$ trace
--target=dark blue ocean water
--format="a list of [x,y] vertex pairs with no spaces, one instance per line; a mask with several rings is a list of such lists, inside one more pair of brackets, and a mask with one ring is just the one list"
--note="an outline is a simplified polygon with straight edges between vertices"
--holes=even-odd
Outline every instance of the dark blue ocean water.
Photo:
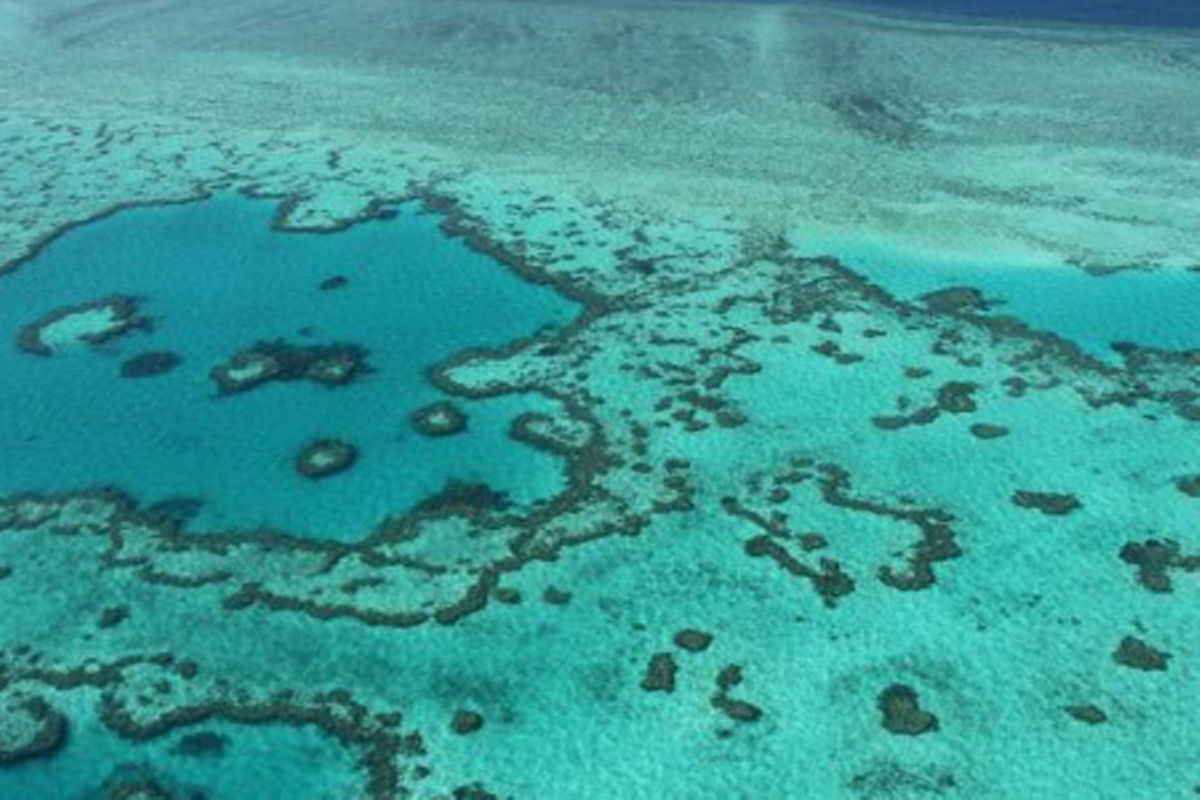
[[1189,0],[1071,0],[1067,2],[1048,2],[1042,0],[922,0],[873,0],[868,4],[894,10],[1002,19],[1025,19],[1098,24],[1193,28],[1200,27],[1200,4]]
[[[1033,20],[1060,23],[1077,23],[1122,26],[1145,26],[1179,28],[1200,28],[1200,3],[1192,0],[1020,0],[820,0],[824,4],[843,5],[879,9],[898,14],[942,15],[966,17],[979,20]],[[779,3],[798,3],[806,0],[766,0]]]

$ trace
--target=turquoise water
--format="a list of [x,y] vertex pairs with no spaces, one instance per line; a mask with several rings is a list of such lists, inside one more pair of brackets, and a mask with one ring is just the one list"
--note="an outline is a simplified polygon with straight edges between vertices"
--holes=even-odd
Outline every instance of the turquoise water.
[[[697,506],[654,519],[640,537],[616,536],[525,563],[499,581],[511,593],[457,623],[402,629],[265,609],[223,610],[234,585],[189,588],[141,582],[136,570],[95,569],[106,544],[0,529],[0,598],[9,608],[0,657],[25,644],[84,664],[165,649],[238,688],[342,686],[376,708],[403,709],[402,731],[420,731],[422,751],[401,758],[413,797],[441,800],[481,779],[501,797],[762,798],[1127,797],[1123,787],[1151,785],[1156,798],[1183,777],[1160,769],[1149,785],[1127,753],[1152,741],[1157,760],[1181,764],[1192,750],[1194,714],[1176,708],[1196,687],[1185,660],[1198,646],[1190,608],[1200,585],[1176,569],[1174,602],[1140,588],[1118,556],[1126,542],[1192,533],[1196,513],[1173,481],[1198,469],[1181,419],[1086,407],[1069,389],[1012,397],[1001,387],[1008,367],[970,367],[932,355],[918,325],[847,295],[831,327],[816,317],[768,326],[760,307],[735,304],[720,324],[760,332],[736,351],[758,366],[721,387],[748,421],[691,433],[670,424],[653,426],[654,453],[687,460]],[[271,204],[228,195],[209,202],[128,211],[69,232],[0,283],[6,338],[48,311],[119,292],[137,296],[155,327],[45,358],[5,347],[0,400],[20,412],[0,419],[6,452],[2,491],[64,491],[112,482],[147,503],[200,495],[196,531],[269,525],[295,534],[356,540],[385,514],[413,505],[451,479],[485,481],[525,504],[562,490],[564,460],[510,439],[507,427],[524,410],[555,411],[554,402],[516,395],[468,403],[431,386],[425,370],[468,346],[494,345],[570,322],[580,309],[449,238],[413,208],[327,236],[271,231]],[[211,721],[175,726],[144,743],[122,739],[98,718],[95,691],[77,689],[48,696],[69,721],[67,744],[56,754],[0,770],[0,798],[110,799],[114,781],[150,778],[179,798],[359,800],[366,795],[361,753],[315,727]],[[1104,330],[1124,338],[1187,342],[1191,328],[1168,313],[1139,328],[1131,310],[1147,296],[1111,300],[1106,317],[1079,286],[1153,285],[1154,276],[969,270],[883,259],[870,263],[851,250],[846,261],[906,299],[949,284],[970,283],[1035,324],[1100,350]],[[775,271],[740,271],[736,284],[664,294],[640,322],[613,311],[598,363],[617,352],[656,370],[714,368],[711,356],[678,349],[726,290],[754,295]],[[336,389],[298,380],[219,397],[208,370],[260,338],[305,343],[351,342],[366,347],[373,372]],[[933,564],[934,583],[919,591],[900,591],[879,580],[883,567],[902,570],[919,532],[879,509],[950,509],[962,555]],[[786,514],[788,532],[773,539],[794,562],[825,570],[831,557],[855,587],[830,605],[806,582],[747,547],[764,530],[723,510],[730,496],[761,515]],[[925,404],[946,381],[979,381],[978,409],[895,431],[878,429],[872,418]],[[323,435],[347,439],[362,453],[350,470],[315,482],[296,475],[292,459],[304,443]],[[941,727],[910,737],[880,727],[879,691],[898,682],[914,691]],[[838,464],[862,508],[830,503],[811,473],[778,498],[768,492],[797,456]],[[511,542],[418,542],[468,578],[514,549]],[[590,362],[606,397],[651,421],[660,383],[609,374]],[[1173,654],[1168,674],[1146,674],[1113,664],[1114,643],[1134,631]],[[464,434],[423,438],[408,423],[411,411],[448,398],[469,415]],[[1057,519],[1016,507],[1011,494],[1027,489],[1077,494],[1082,510]],[[153,349],[179,353],[180,365],[162,376],[120,378],[125,359]],[[716,679],[734,665],[745,677],[726,694],[761,716],[737,722],[714,703]],[[647,663],[666,653],[677,667],[672,692],[645,690]],[[424,576],[390,590],[445,604],[460,590],[424,589]],[[156,688],[153,673],[105,688],[131,702]],[[1095,732],[1062,709],[1094,702],[1111,718]],[[634,470],[610,486],[632,498],[659,478]],[[336,602],[373,604],[344,588],[350,577],[383,578],[372,570],[332,578]],[[687,652],[672,637],[690,627],[715,637],[704,652]],[[464,707],[484,715],[482,730],[459,736],[449,722]],[[863,359],[845,363],[813,353],[827,339]],[[983,442],[968,430],[978,421],[1005,427],[1004,437]],[[828,548],[809,553],[797,543],[800,532],[820,533]],[[130,618],[103,628],[102,611],[124,606]],[[623,418],[610,410],[609,433],[619,437]],[[339,289],[319,288],[337,274],[347,279]],[[208,747],[186,747],[193,735],[207,735]]]
[[[495,345],[568,323],[580,309],[549,289],[532,286],[437,229],[437,219],[405,206],[395,220],[369,222],[336,234],[271,232],[274,203],[225,195],[205,203],[129,210],[65,235],[0,282],[0,375],[0,446],[7,456],[0,472],[0,493],[61,491],[113,484],[147,504],[194,497],[204,502],[191,524],[193,531],[266,528],[343,540],[360,538],[389,513],[404,510],[442,488],[448,480],[484,481],[521,504],[552,495],[562,487],[560,460],[508,438],[507,426],[521,411],[554,409],[536,397],[457,401],[469,417],[467,433],[442,439],[423,438],[408,424],[411,411],[445,397],[427,381],[427,368],[466,347]],[[373,372],[346,386],[330,388],[307,381],[279,382],[220,398],[208,371],[258,341],[279,338],[298,345],[354,342],[368,349]],[[57,307],[87,302],[116,292],[143,297],[141,310],[155,321],[152,332],[132,331],[105,344],[38,359],[14,347],[19,328]],[[351,470],[316,482],[298,476],[292,462],[307,441],[329,436],[356,444],[361,456]],[[166,375],[134,379],[119,377],[121,361],[144,351],[175,351],[183,362]],[[321,291],[320,283],[339,274],[348,280],[340,290]]]
[[[868,243],[836,243],[832,250],[844,263],[903,300],[917,301],[921,295],[949,287],[966,286],[978,289],[990,304],[986,314],[1014,316],[1039,329],[1049,331],[1074,342],[1093,356],[1111,361],[1121,360],[1111,346],[1122,341],[1164,350],[1185,350],[1200,347],[1200,272],[1181,268],[1164,268],[1151,271],[1125,270],[1099,276],[1069,265],[1020,266],[992,261],[960,262],[900,252]],[[801,248],[806,255],[824,254],[822,247],[804,244]]]
[[[0,0],[0,44],[15,20],[49,37],[17,81],[0,74],[0,174],[0,254],[70,225],[0,282],[0,800],[1152,800],[1200,796],[1200,353],[1120,355],[1116,341],[1173,351],[1200,348],[1200,231],[1178,154],[1193,153],[1197,51],[1187,33],[1022,29],[1014,20],[1170,24],[1169,3],[904,0],[905,9],[1010,19],[1001,29],[664,0],[530,3],[267,0],[223,4]],[[368,369],[333,387],[307,377],[222,394],[210,372],[260,340],[364,354]],[[923,239],[931,192],[951,173],[1022,186],[1053,161],[1080,202],[1056,205],[1060,230],[1012,191],[984,195],[999,217],[937,201],[951,228]],[[1075,342],[1105,366],[1023,328],[929,310],[920,296],[956,285],[978,288],[989,308]],[[487,483],[523,513],[481,515],[453,502],[367,537],[384,517],[416,507],[453,482]],[[53,353],[67,325],[104,319],[89,303],[128,296],[149,324]],[[407,189],[424,197],[327,234],[276,230],[277,212],[304,226]],[[352,445],[358,459],[317,479],[298,474],[295,457],[319,439]],[[1172,264],[1097,277],[1065,261],[1079,252]],[[244,188],[189,204],[145,206],[85,221],[107,203],[171,197],[208,187]],[[176,528],[79,490],[111,485],[187,523]],[[35,342],[25,326],[74,308]],[[1037,242],[1047,263],[999,257]],[[527,259],[530,270],[509,270],[484,249]],[[1049,85],[1006,84],[1028,66]],[[826,254],[888,291],[876,291],[828,260]],[[264,526],[299,538],[253,537]],[[35,735],[65,729],[55,748]],[[963,259],[934,254],[953,241]]]
[[[312,726],[266,725],[240,725],[218,720],[180,727],[168,734],[145,742],[129,742],[107,729],[86,709],[76,714],[68,743],[54,759],[26,761],[0,772],[0,795],[9,798],[42,798],[60,800],[100,800],[121,784],[151,781],[181,799],[236,800],[243,798],[309,798],[321,800],[352,797],[355,783],[346,775],[353,772],[354,755]],[[282,764],[324,764],[321,770],[279,769]]]

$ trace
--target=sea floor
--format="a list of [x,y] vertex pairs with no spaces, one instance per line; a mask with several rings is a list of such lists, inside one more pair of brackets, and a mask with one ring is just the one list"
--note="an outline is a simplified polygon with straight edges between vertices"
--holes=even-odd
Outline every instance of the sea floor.
[[658,798],[1187,798],[1200,791],[1200,625],[1200,346],[1195,177],[1188,170],[1196,45],[1181,32],[966,26],[782,6],[435,3],[227,7],[164,2],[145,15],[123,4],[0,4],[0,32],[15,42],[0,58],[0,336],[0,798],[428,800]]

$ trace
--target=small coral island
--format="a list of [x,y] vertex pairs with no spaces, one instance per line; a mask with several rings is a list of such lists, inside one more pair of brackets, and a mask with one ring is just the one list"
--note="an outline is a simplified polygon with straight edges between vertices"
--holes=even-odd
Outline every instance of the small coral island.
[[316,479],[327,477],[344,471],[352,466],[359,456],[356,446],[344,441],[335,439],[321,439],[306,445],[297,457],[295,463],[297,471],[306,477]]
[[349,343],[334,343],[326,345],[298,346],[279,340],[259,342],[237,353],[228,361],[213,368],[209,374],[217,384],[222,395],[247,391],[271,381],[308,380],[328,386],[344,385],[372,371],[366,360],[369,351],[358,345]]
[[119,294],[112,294],[96,300],[55,309],[20,330],[17,343],[20,350],[31,355],[49,357],[84,344],[99,345],[135,329],[149,329],[152,325],[148,318],[139,314],[139,297]]
[[459,408],[449,401],[439,401],[414,411],[410,417],[411,423],[416,430],[425,436],[434,437],[448,436],[463,432],[467,426],[467,417]]

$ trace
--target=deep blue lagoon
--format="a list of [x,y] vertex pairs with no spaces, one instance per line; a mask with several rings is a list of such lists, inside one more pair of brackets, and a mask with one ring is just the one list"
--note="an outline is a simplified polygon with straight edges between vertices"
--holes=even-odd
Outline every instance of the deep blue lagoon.
[[[463,435],[441,438],[424,437],[409,424],[413,411],[446,398],[427,379],[430,367],[468,347],[494,346],[568,324],[580,309],[548,288],[534,287],[437,229],[437,218],[403,206],[395,219],[369,222],[335,234],[272,232],[273,203],[229,195],[205,202],[130,210],[69,232],[0,282],[0,317],[9,346],[0,349],[0,404],[9,411],[0,418],[0,445],[6,454],[0,493],[48,492],[114,485],[144,504],[197,510],[189,523],[193,531],[265,529],[344,540],[361,538],[388,515],[405,510],[443,488],[447,482],[484,483],[525,505],[558,492],[562,480],[559,460],[508,438],[508,424],[523,411],[548,409],[551,404],[532,396],[459,402],[469,421]],[[279,340],[302,347],[350,341],[365,348],[372,371],[342,387],[305,381],[266,383],[253,390],[220,397],[209,371],[256,342]],[[50,357],[35,357],[14,347],[21,328],[52,308],[89,302],[115,293],[139,297],[139,310],[152,320],[151,330],[135,330],[100,345],[75,347]],[[361,453],[354,469],[316,482],[298,474],[293,463],[306,442],[326,437],[346,439]],[[137,378],[121,377],[122,362],[147,352],[171,352],[180,364],[165,374]]]

